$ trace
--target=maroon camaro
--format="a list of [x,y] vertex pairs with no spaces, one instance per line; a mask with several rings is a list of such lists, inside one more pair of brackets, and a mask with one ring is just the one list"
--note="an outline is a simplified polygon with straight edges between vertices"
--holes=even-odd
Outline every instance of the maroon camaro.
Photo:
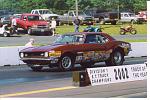
[[22,61],[28,65],[33,71],[39,71],[44,67],[52,67],[54,66],[66,71],[67,70],[71,70],[73,67],[74,69],[74,64],[79,64],[83,67],[90,67],[96,63],[97,62],[105,62],[107,66],[113,66],[122,65],[124,61],[124,56],[127,56],[130,50],[131,50],[131,46],[130,43],[115,40],[114,38],[105,33],[84,32],[83,32],[81,33],[72,33],[59,36],[55,42],[53,44],[45,46],[39,47],[33,47],[27,48],[21,51],[20,52],[19,54]]

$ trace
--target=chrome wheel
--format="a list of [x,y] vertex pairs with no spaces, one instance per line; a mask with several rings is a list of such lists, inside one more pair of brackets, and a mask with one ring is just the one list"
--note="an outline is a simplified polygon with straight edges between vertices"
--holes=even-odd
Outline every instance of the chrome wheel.
[[124,57],[123,52],[124,51],[116,50],[110,55],[109,60],[108,58],[105,62],[107,66],[115,66],[122,65],[124,61]]
[[120,64],[120,63],[122,60],[122,54],[119,52],[115,52],[114,56],[114,60],[116,64]]
[[64,71],[66,71],[71,70],[74,66],[74,61],[75,63],[74,58],[74,57],[70,55],[65,55],[61,57],[59,61],[59,68]]
[[71,58],[67,56],[65,56],[64,58],[63,56],[62,63],[62,67],[65,69],[67,69],[71,67],[71,62],[72,64]]

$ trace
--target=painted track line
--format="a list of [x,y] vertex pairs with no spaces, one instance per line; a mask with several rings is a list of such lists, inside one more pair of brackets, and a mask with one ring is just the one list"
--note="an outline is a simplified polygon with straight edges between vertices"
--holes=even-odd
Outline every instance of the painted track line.
[[12,97],[17,96],[26,95],[39,93],[50,92],[55,91],[59,91],[72,89],[79,88],[77,87],[71,86],[67,86],[67,87],[53,88],[40,90],[29,91],[25,92],[21,92],[9,94],[0,95],[0,98]]

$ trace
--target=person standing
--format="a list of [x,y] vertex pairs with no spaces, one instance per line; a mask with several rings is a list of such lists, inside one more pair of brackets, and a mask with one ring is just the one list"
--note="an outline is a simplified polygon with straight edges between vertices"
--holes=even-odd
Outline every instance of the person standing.
[[35,41],[33,38],[32,39],[31,37],[29,42],[24,45],[27,47],[33,47],[33,45]]
[[16,18],[13,17],[11,23],[12,31],[13,35],[15,33],[17,33],[17,25]]
[[56,35],[55,34],[56,25],[56,21],[53,17],[51,23],[52,36]]
[[73,23],[74,23],[75,27],[75,32],[79,32],[79,31],[80,19],[79,21],[78,17],[76,17]]

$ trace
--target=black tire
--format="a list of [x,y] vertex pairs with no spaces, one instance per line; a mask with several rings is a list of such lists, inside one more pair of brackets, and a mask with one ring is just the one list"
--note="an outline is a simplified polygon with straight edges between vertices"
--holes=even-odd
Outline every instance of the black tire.
[[104,26],[105,22],[104,18],[99,18],[100,25],[101,24],[103,24]]
[[27,34],[30,35],[32,34],[32,29],[29,27],[27,30]]
[[5,32],[3,34],[4,37],[9,37],[11,35],[9,33]]
[[138,32],[134,29],[131,29],[130,32],[133,36],[134,35]]
[[43,66],[38,66],[34,67],[33,65],[28,65],[33,71],[37,72],[42,70]]
[[105,64],[108,66],[115,66],[122,65],[124,61],[124,56],[122,51],[120,50],[116,50],[111,54],[109,59],[105,61]]
[[120,35],[125,35],[125,31],[122,29],[120,29]]
[[136,22],[133,18],[131,21],[131,24],[135,24]]
[[84,68],[88,68],[92,67],[95,63],[94,62],[91,62],[87,63],[81,63],[80,65]]
[[112,21],[111,23],[112,25],[116,25],[116,21]]
[[62,56],[59,61],[59,68],[63,71],[67,71],[73,69],[75,62],[75,61],[74,57],[68,54],[69,55],[66,54]]

